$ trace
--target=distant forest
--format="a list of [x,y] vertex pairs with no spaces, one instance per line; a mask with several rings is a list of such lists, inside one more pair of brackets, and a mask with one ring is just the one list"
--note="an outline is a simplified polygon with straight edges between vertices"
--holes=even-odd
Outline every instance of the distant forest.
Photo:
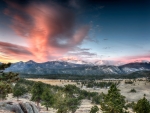
[[61,74],[45,75],[41,75],[27,74],[20,74],[20,77],[23,78],[39,78],[54,79],[61,79],[76,80],[86,80],[84,79],[92,80],[96,80],[94,79],[98,80],[111,78],[120,79],[134,79],[138,78],[147,77],[149,80],[150,78],[150,71],[137,71],[139,72],[130,73],[132,74],[122,75],[123,74],[119,75],[92,75],[94,76],[90,75],[82,75],[84,76],[80,75],[67,75],[69,74],[65,75]]

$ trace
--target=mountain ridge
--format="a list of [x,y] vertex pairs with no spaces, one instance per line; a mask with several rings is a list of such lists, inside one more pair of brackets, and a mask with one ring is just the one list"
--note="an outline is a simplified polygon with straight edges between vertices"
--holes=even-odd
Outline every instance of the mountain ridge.
[[40,75],[51,74],[62,74],[79,75],[95,75],[112,74],[129,74],[137,71],[141,71],[150,70],[150,63],[148,62],[142,63],[144,62],[137,63],[139,62],[130,63],[118,66],[110,65],[102,65],[84,64],[78,64],[62,61],[50,61],[42,63],[37,63],[34,61],[30,60],[26,62],[19,61],[21,62],[14,63],[8,68],[4,71],[6,72],[13,71],[11,72],[16,72],[22,74],[36,74]]

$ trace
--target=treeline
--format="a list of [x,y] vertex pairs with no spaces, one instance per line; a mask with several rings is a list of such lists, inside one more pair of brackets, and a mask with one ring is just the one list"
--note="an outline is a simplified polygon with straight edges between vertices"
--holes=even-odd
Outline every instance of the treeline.
[[[119,79],[118,81],[113,81],[113,83],[110,79],[110,81],[106,81],[100,80],[101,81],[95,80],[71,80],[71,82],[76,82],[76,84],[81,86],[81,89],[84,85],[85,86],[88,88],[109,88],[112,84],[119,85],[120,83]],[[60,81],[62,81],[61,79]]]
[[90,81],[92,82],[88,82],[86,85],[87,88],[108,88],[113,84],[114,84],[118,85],[119,83],[120,82],[113,83],[115,82],[100,82]]
[[58,74],[48,75],[50,74],[46,75],[42,75],[26,74],[20,74],[20,77],[25,78],[39,78],[54,79],[64,79],[68,80],[66,79],[71,80],[98,80],[110,78],[119,79],[133,79],[145,77],[150,77],[150,71],[138,71],[140,72],[136,72],[129,74],[124,75],[126,74],[119,74],[109,75],[111,74],[105,75],[107,74],[103,75],[74,75],[62,74]]

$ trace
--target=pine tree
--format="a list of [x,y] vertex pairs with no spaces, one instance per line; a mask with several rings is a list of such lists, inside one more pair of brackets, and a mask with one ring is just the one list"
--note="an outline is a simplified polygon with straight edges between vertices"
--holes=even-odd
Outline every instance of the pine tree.
[[38,81],[38,82],[35,83],[32,88],[31,92],[32,96],[31,99],[32,101],[36,101],[37,103],[38,108],[39,108],[39,104],[42,98],[41,97],[44,91],[44,84],[43,83]]
[[67,106],[67,103],[68,99],[65,94],[64,92],[60,91],[58,91],[55,95],[54,100],[55,98],[55,101],[54,108],[57,109],[57,113],[68,113],[68,109],[69,110]]
[[48,109],[50,106],[51,108],[54,103],[54,97],[52,93],[49,88],[45,88],[44,92],[43,92],[41,97],[42,99],[42,106],[43,104],[46,108],[48,112]]
[[74,94],[78,93],[79,92],[79,88],[74,85],[73,85],[67,84],[69,85],[65,85],[64,90],[66,97],[66,106],[70,112],[71,111],[73,113],[74,113],[80,104],[80,99],[74,96]]
[[70,110],[72,113],[76,113],[75,112],[78,108],[78,107],[80,104],[80,100],[79,99],[74,97],[72,97],[68,98],[68,100],[66,102],[69,112]]
[[0,64],[0,99],[5,99],[7,95],[7,94],[12,92],[12,86],[11,88],[12,84],[13,83],[19,80],[18,74],[16,73],[8,72],[10,73],[4,73],[5,68],[6,68],[10,67],[11,63],[7,63],[9,64]]
[[14,86],[13,91],[13,96],[18,98],[16,99],[19,100],[19,97],[26,93],[27,93],[27,88],[26,90],[25,86],[22,85],[18,83]]
[[112,84],[109,90],[108,89],[108,94],[105,95],[103,101],[100,103],[102,111],[105,113],[125,113],[124,109],[126,109],[125,102],[125,97],[121,95],[115,84]]
[[98,106],[95,105],[91,108],[90,113],[97,113],[99,110]]
[[144,98],[139,100],[136,105],[135,104],[134,111],[137,113],[150,113],[150,103],[144,96]]

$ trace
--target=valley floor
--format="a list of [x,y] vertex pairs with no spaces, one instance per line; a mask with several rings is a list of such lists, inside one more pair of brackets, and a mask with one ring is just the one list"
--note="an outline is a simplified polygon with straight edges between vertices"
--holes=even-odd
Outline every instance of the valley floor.
[[[143,98],[144,94],[145,94],[147,99],[150,101],[150,82],[144,81],[146,80],[141,81],[135,80],[137,81],[132,84],[125,84],[125,80],[130,80],[128,79],[123,79],[118,86],[118,88],[119,88],[122,95],[125,96],[127,101],[130,102],[134,101],[135,102],[142,98]],[[69,84],[73,84],[79,87],[82,89],[92,92],[95,92],[102,93],[102,92],[106,94],[108,92],[108,88],[89,88],[83,87],[81,88],[81,85],[77,85],[76,82],[72,82],[71,80],[67,81],[69,80],[61,80],[45,79],[26,79],[29,80],[36,81],[40,81],[48,84],[61,86],[63,87],[65,85]],[[135,89],[136,91],[136,93],[134,93],[130,92],[131,89]],[[97,80],[97,82],[102,82],[102,80]],[[106,82],[110,80],[105,80]],[[115,79],[114,83],[116,81]]]
[[[135,80],[137,81],[132,84],[127,84],[125,83],[125,79],[119,82],[121,83],[118,86],[118,87],[120,90],[121,94],[125,96],[126,97],[126,101],[128,102],[132,102],[132,101],[136,102],[140,99],[143,98],[144,94],[145,94],[147,99],[150,101],[150,82],[145,81],[141,81]],[[63,87],[65,85],[69,84],[73,84],[79,87],[82,89],[86,90],[90,92],[95,92],[102,93],[102,92],[106,94],[108,92],[108,88],[89,88],[83,87],[81,88],[81,85],[77,85],[76,82],[72,82],[71,80],[60,80],[44,79],[27,79],[29,80],[36,81],[40,81],[48,84],[61,86]],[[83,99],[80,106],[79,107],[76,111],[75,113],[89,113],[90,110],[93,105],[90,100],[84,99]],[[52,108],[49,108],[49,112],[48,110],[47,112],[44,106],[41,106],[41,109],[40,113],[56,113],[56,110]],[[10,94],[7,99],[7,100],[12,101],[16,101],[16,98],[12,97],[12,94]],[[22,102],[26,102],[30,101],[27,97],[26,99],[24,98],[20,98],[19,100]],[[130,90],[134,88],[136,91],[135,93],[131,93]],[[129,112],[132,113],[133,113],[132,110],[129,109]],[[98,113],[102,113],[101,109]],[[2,111],[0,111],[0,113],[5,113]],[[100,82],[102,81],[98,81],[96,82]],[[31,96],[29,95],[28,95],[29,97]],[[100,105],[97,106],[100,107]]]

